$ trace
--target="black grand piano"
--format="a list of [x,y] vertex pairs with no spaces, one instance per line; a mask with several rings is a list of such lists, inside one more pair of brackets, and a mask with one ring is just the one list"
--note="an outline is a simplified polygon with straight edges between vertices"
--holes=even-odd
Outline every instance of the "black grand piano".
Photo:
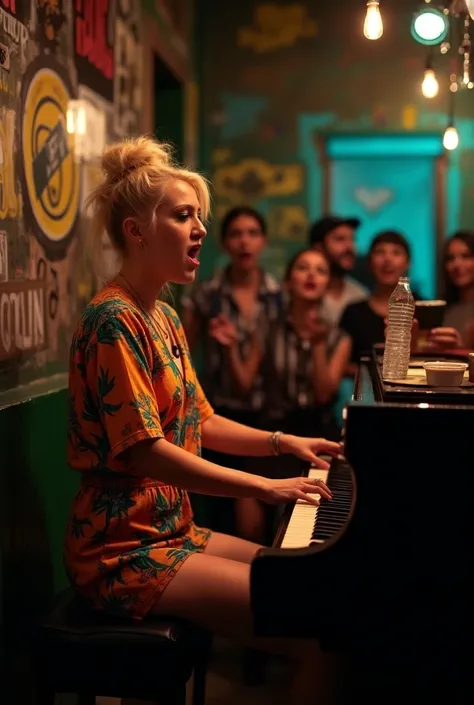
[[439,697],[449,705],[463,705],[474,701],[474,385],[455,389],[386,384],[382,381],[380,356],[375,349],[372,357],[362,359],[352,399],[345,410],[344,457],[333,461],[326,480],[335,495],[332,502],[322,501],[318,509],[299,503],[288,508],[273,547],[261,550],[251,566],[251,594],[256,636],[318,638],[322,648],[348,655],[342,703],[401,703],[410,698],[421,705]]

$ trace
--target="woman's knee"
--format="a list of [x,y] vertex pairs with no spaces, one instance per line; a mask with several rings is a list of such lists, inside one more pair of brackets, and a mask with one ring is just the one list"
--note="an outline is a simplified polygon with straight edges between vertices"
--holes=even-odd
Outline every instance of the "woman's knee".
[[190,555],[179,569],[157,601],[152,613],[172,615],[192,621],[210,630],[232,638],[248,639],[252,632],[252,622],[250,606],[250,566],[245,563],[203,553],[196,553]]

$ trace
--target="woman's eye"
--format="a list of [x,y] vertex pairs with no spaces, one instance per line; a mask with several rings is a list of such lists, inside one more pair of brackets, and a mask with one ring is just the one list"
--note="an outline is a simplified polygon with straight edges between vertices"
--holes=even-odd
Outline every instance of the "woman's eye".
[[177,215],[177,219],[182,222],[186,221],[189,216],[189,214],[186,210],[185,212],[180,213]]

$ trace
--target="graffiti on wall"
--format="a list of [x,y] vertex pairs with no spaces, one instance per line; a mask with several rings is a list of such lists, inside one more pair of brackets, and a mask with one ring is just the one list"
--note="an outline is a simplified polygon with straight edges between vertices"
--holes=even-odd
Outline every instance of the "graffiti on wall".
[[23,79],[21,113],[23,117],[21,127],[21,141],[23,190],[27,196],[25,200],[25,222],[33,231],[44,247],[50,259],[61,259],[65,257],[69,243],[74,234],[79,211],[79,167],[74,154],[67,131],[67,111],[69,102],[74,96],[72,85],[65,69],[52,58],[41,56],[31,63]]
[[215,191],[218,197],[227,199],[233,203],[251,200],[292,195],[301,191],[304,183],[304,176],[303,167],[299,164],[273,165],[261,159],[252,159],[248,158],[236,164],[219,166],[214,173],[213,180]]
[[294,243],[303,243],[307,242],[308,220],[306,209],[299,205],[276,205],[271,207],[268,213],[268,226],[272,239]]
[[117,4],[115,23],[114,56],[115,67],[114,76],[114,129],[117,135],[125,136],[138,132],[141,120],[142,98],[142,53],[140,44],[139,25],[136,10],[137,6],[124,0],[117,0]]
[[113,101],[113,89],[114,61],[113,47],[114,39],[114,17],[112,0],[102,0],[98,2],[94,0],[76,0],[75,5],[74,32],[75,64],[79,83],[87,86],[108,101]]
[[238,47],[251,49],[255,52],[261,54],[293,46],[299,39],[316,37],[318,29],[315,20],[309,16],[307,7],[300,3],[294,3],[281,5],[274,3],[262,3],[255,8],[253,25],[239,28],[237,36]]
[[15,131],[15,111],[4,107],[0,109],[0,219],[16,219],[19,215],[20,201],[19,194],[19,190],[16,177],[14,141]]
[[25,281],[3,284],[0,290],[0,361],[39,350],[45,347],[46,343],[44,286],[41,282],[26,280]]
[[[100,124],[108,141],[141,131],[141,45],[139,5],[128,0],[24,0],[0,0],[0,366],[19,365],[14,378],[26,382],[41,375],[45,364],[59,371],[66,367],[70,337],[78,315],[93,293],[96,283],[83,239],[84,223],[81,213],[84,197],[98,180],[97,164],[87,162],[77,151],[77,144],[68,122],[68,110],[72,100],[86,101],[94,112],[94,127]],[[95,139],[92,129],[88,137]]]

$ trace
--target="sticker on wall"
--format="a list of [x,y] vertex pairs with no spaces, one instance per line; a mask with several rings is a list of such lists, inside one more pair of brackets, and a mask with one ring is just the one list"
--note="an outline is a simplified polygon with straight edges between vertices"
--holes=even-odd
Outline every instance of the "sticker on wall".
[[393,199],[393,193],[390,189],[384,188],[375,188],[357,187],[354,192],[355,197],[358,202],[363,205],[366,211],[373,213],[382,209],[383,206]]
[[262,3],[256,7],[254,15],[254,25],[239,28],[237,40],[239,47],[252,49],[257,53],[265,53],[279,49],[293,46],[299,39],[315,37],[318,30],[316,22],[309,16],[307,7],[300,3],[294,3],[282,5],[274,3]]
[[8,237],[6,231],[0,231],[0,282],[4,282],[8,281]]
[[61,29],[66,22],[66,16],[63,6],[63,0],[36,0],[37,26],[37,38],[39,43],[45,48],[54,53],[59,45]]
[[32,353],[44,349],[47,342],[45,316],[45,288],[43,282],[28,279],[20,282],[9,282],[2,285],[0,293],[0,361],[13,358],[26,353]]
[[30,65],[24,78],[22,94],[21,156],[25,219],[32,228],[50,260],[64,259],[78,219],[80,196],[80,171],[68,138],[66,123],[67,106],[74,94],[66,71],[51,58],[40,57]]
[[279,165],[273,165],[260,159],[245,159],[237,164],[225,165],[216,169],[213,178],[214,188],[218,197],[226,198],[233,202],[249,199],[258,199],[266,197],[276,197],[285,196],[300,192],[303,188],[304,176],[303,166],[299,164]]
[[270,208],[268,215],[268,225],[271,238],[294,243],[305,243],[307,240],[308,222],[306,209],[301,206],[295,205],[279,205]]
[[113,6],[110,0],[103,0],[99,2],[92,0],[77,0],[74,4],[74,60],[79,84],[85,84],[106,100],[113,102],[113,75],[114,63],[113,48],[115,28]]
[[0,220],[15,219],[19,216],[19,200],[18,186],[16,177],[14,145],[15,139],[15,124],[16,114],[14,110],[3,108],[0,108]]

